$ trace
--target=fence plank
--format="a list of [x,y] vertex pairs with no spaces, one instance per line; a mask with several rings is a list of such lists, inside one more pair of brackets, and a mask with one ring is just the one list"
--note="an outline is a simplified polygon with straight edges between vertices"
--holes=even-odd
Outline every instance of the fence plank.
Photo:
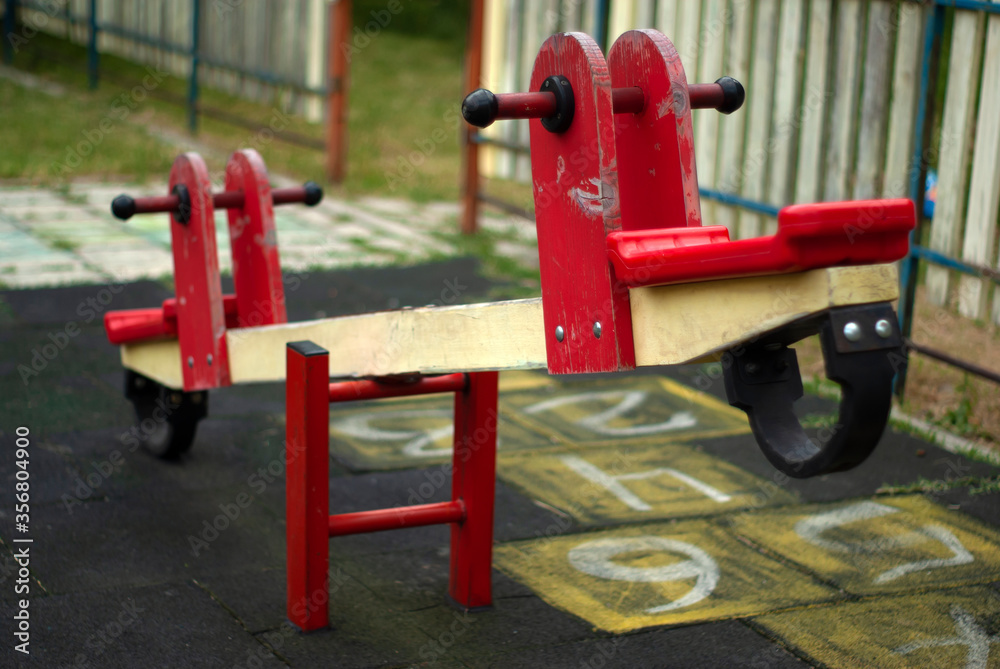
[[[776,57],[778,22],[778,0],[759,0],[756,6],[752,68],[749,83],[749,114],[746,151],[742,170],[744,175],[741,196],[752,200],[762,201],[765,194],[767,149],[774,90],[774,65]],[[741,211],[739,217],[739,238],[760,237],[763,227],[763,216],[747,211]]]
[[892,39],[896,30],[892,20],[895,2],[873,1],[869,6],[868,27],[860,117],[860,127],[855,171],[857,176],[853,195],[854,199],[872,199],[881,194],[887,129],[892,47]]
[[[938,198],[931,226],[930,248],[953,257],[957,254],[961,239],[963,214],[966,194],[966,168],[971,135],[984,25],[983,16],[980,12],[956,11],[954,21],[942,128],[938,177]],[[931,264],[927,269],[926,284],[928,298],[935,306],[947,303],[950,278],[949,270]]]
[[677,27],[678,6],[681,0],[660,0],[656,9],[655,27],[667,37],[673,43]]
[[835,83],[831,117],[831,137],[826,150],[824,199],[829,201],[850,199],[855,136],[857,103],[860,85],[859,66],[864,21],[861,0],[842,0],[838,8],[836,27]]
[[[782,4],[779,28],[777,66],[775,76],[775,96],[771,132],[767,199],[772,205],[783,206],[789,203],[793,197],[795,160],[799,123],[798,118],[802,79],[802,43],[804,31],[803,3],[786,1]],[[776,220],[769,217],[765,221],[764,231],[771,235],[776,229]]]
[[[484,0],[484,18],[482,76],[480,86],[496,92],[508,92],[502,88],[504,67],[506,60],[505,56],[506,34],[506,2],[502,0]],[[481,175],[488,178],[498,176],[497,169],[503,152],[492,146],[484,145],[479,150],[479,165]],[[484,137],[498,138],[498,123],[490,127],[479,131]]]
[[[706,81],[714,81],[725,74],[723,67],[726,39],[726,26],[723,20],[726,9],[726,0],[705,0],[702,16],[701,29],[698,34],[699,59],[703,72],[702,78]],[[692,115],[693,128],[696,134],[695,143],[695,151],[699,184],[714,188],[717,180],[717,173],[720,121],[721,114],[713,110],[695,110]],[[715,202],[706,201],[701,204],[703,221],[707,224],[715,224],[717,214]],[[688,83],[699,83],[698,79]]]
[[891,198],[908,197],[910,188],[910,168],[913,156],[913,145],[919,89],[919,77],[926,9],[910,2],[901,2],[899,9],[898,32],[896,42],[888,139],[882,197]]
[[699,72],[698,67],[698,37],[700,30],[700,20],[702,3],[686,0],[678,6],[676,35],[670,38],[674,44],[683,64],[688,81],[693,82],[698,81]]
[[833,26],[831,0],[813,0],[810,9],[807,43],[807,57],[797,169],[795,182],[794,201],[800,203],[813,203],[822,198],[822,178],[824,123],[826,106],[832,103],[833,94],[830,73],[830,48]]
[[639,0],[619,0],[611,4],[608,21],[608,38],[609,46],[614,43],[615,39],[624,32],[636,27],[636,5]]
[[[737,112],[720,118],[720,135],[721,147],[716,173],[716,188],[725,193],[738,194],[741,189],[744,140],[748,114],[745,108]],[[751,33],[753,17],[750,5],[746,0],[732,0],[727,10],[730,23],[728,33],[725,66],[725,73],[745,84],[749,83]],[[727,226],[732,238],[736,237],[739,212],[733,207],[719,204],[715,209],[714,224]],[[709,224],[713,224],[713,219],[708,219]]]
[[[1000,80],[1000,16],[994,15],[987,19],[988,23],[975,142],[975,154],[973,159],[968,211],[962,258],[968,262],[983,265],[994,264],[1000,197],[1000,115],[1000,89],[997,85]],[[972,277],[962,276],[959,294],[959,310],[962,315],[975,318],[981,317],[985,310],[988,286],[984,281]],[[993,322],[1000,322],[1000,296],[994,299]]]

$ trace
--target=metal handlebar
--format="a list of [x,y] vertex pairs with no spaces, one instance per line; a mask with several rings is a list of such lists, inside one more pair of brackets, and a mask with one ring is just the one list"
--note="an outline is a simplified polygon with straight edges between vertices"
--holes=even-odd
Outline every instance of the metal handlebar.
[[[541,118],[548,129],[558,133],[568,127],[573,115],[573,97],[571,84],[564,76],[554,76],[544,80],[541,92],[496,94],[486,89],[477,89],[463,99],[462,112],[464,119],[473,126],[484,128],[501,119]],[[714,83],[687,85],[691,109],[714,109],[726,115],[739,109],[745,100],[745,91],[741,83],[730,77],[722,77]],[[614,113],[640,113],[645,107],[645,96],[639,87],[612,88],[612,100]]]
[[[174,214],[178,221],[183,223],[189,220],[191,207],[190,196],[185,186],[179,184],[174,187],[172,195],[137,198],[122,194],[114,199],[111,206],[112,213],[119,219],[126,220],[137,214],[170,212]],[[271,191],[273,205],[278,205],[294,203],[303,203],[309,206],[314,206],[322,200],[323,194],[322,188],[310,180],[302,186],[277,189]],[[224,191],[212,194],[213,206],[217,209],[241,208],[244,203],[244,191]]]

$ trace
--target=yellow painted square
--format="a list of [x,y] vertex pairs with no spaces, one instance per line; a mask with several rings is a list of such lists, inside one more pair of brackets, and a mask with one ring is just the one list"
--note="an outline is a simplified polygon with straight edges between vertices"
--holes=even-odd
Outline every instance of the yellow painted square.
[[1000,618],[1000,596],[988,587],[952,590],[900,597],[885,597],[765,615],[754,620],[773,636],[829,667],[883,667],[887,668],[926,667],[1000,667],[1000,636],[997,623]]
[[724,460],[708,455],[688,446],[673,444],[651,446],[643,445],[557,453],[508,453],[500,458],[500,476],[528,494],[568,513],[584,524],[644,521],[721,513],[727,511],[796,502],[796,496],[772,482],[755,476]]
[[870,594],[979,583],[1000,578],[1000,533],[960,513],[948,510],[918,495],[852,501],[765,511],[733,517],[733,531],[770,550],[802,565],[852,593]]
[[[433,465],[452,461],[454,398],[451,393],[436,395],[334,405],[330,408],[330,448],[332,453],[353,467],[375,470],[395,469]],[[511,420],[501,407],[497,430],[498,451],[551,449],[557,447],[549,437]]]
[[704,438],[749,433],[748,423],[744,414],[713,397],[666,378],[647,375],[617,375],[607,379],[589,380],[585,383],[563,382],[558,385],[501,394],[501,402],[514,419],[567,444],[583,447],[649,442],[659,443],[689,441]]
[[610,632],[620,633],[650,626],[689,623],[755,615],[788,607],[828,601],[839,596],[835,591],[745,546],[709,520],[697,520],[646,525],[582,534],[558,536],[497,546],[494,553],[498,568],[529,587],[545,601]]

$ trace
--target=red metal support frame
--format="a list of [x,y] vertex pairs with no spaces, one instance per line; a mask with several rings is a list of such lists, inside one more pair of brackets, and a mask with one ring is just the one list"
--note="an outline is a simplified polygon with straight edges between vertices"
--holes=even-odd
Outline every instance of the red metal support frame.
[[326,168],[327,176],[332,183],[341,183],[345,177],[346,170],[347,136],[347,106],[350,66],[347,47],[351,42],[352,12],[352,0],[336,0],[329,4],[329,33],[327,58],[329,71],[327,86]]
[[462,523],[452,523],[451,534],[449,596],[453,603],[466,610],[480,609],[492,605],[491,575],[496,471],[496,446],[498,383],[498,372],[478,372],[469,374],[468,388],[455,394],[454,441],[452,476],[452,501],[464,503],[465,517]]
[[232,258],[232,267],[237,303],[238,322],[240,327],[267,325],[287,322],[285,302],[274,217],[272,194],[264,161],[256,150],[244,149],[234,153],[228,161],[225,174],[225,191],[243,193],[241,206],[228,208],[228,218]]
[[[496,459],[498,372],[483,372],[402,379],[364,380],[329,383],[329,354],[311,342],[294,342],[287,348],[286,505],[287,522],[288,614],[291,622],[306,632],[328,626],[327,579],[329,564],[329,537],[438,524],[451,524],[451,553],[448,597],[463,610],[480,610],[492,604],[491,578]],[[329,403],[446,392],[455,393],[453,438],[452,497],[450,501],[329,515]]]
[[[172,193],[185,188],[191,204],[183,211],[171,212],[170,217],[176,299],[178,339],[181,355],[184,391],[195,391],[229,385],[228,357],[225,336],[225,317],[218,262],[211,183],[206,165],[197,153],[184,153],[176,159],[171,170],[169,184]],[[177,218],[189,214],[183,222]]]
[[468,377],[463,372],[448,375],[389,380],[385,379],[349,381],[333,383],[329,386],[329,402],[368,400],[413,395],[419,395],[461,391],[467,387]]
[[[463,195],[463,210],[461,229],[464,234],[476,233],[480,182],[478,159],[479,155],[479,145],[472,140],[476,130],[463,124],[462,133],[463,165],[462,187]],[[484,0],[471,0],[466,50],[465,77],[466,92],[479,88],[482,75],[482,51],[484,20]]]
[[286,488],[287,612],[290,621],[305,632],[328,627],[329,503],[329,352],[310,342],[292,342],[287,345],[286,416]]

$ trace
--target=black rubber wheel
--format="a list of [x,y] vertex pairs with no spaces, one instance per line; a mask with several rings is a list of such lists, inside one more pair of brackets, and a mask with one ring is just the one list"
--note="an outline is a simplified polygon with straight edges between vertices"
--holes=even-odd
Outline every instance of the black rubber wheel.
[[145,451],[157,457],[168,460],[175,460],[191,449],[196,434],[198,422],[207,415],[208,395],[207,391],[185,392],[168,388],[149,378],[130,370],[126,370],[125,395],[133,404],[136,414],[136,425],[133,431]]

